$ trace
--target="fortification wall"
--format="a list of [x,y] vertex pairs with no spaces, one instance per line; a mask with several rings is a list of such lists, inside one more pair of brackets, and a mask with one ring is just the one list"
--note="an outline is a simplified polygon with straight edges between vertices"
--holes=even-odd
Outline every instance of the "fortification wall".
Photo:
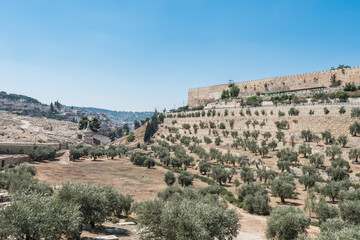
[[[258,80],[239,82],[234,84],[240,89],[240,96],[252,95],[258,92],[262,93],[283,91],[319,87],[330,87],[331,76],[335,75],[337,81],[341,79],[342,85],[349,82],[353,82],[357,85],[360,84],[360,67],[352,67],[354,68],[332,70],[308,73],[293,75],[262,79]],[[189,89],[188,94],[188,103],[189,107],[193,107],[205,104],[206,102],[210,102],[219,99],[223,90],[228,89],[228,84],[221,84],[223,85],[218,85],[206,87]]]
[[[25,153],[29,150],[33,148],[34,144],[35,143],[26,143],[6,142],[1,142],[0,145],[0,153],[3,154],[14,154]],[[60,144],[58,143],[37,143],[36,145],[39,147],[46,148],[47,146],[51,146],[55,148],[56,148],[57,151],[60,150]]]

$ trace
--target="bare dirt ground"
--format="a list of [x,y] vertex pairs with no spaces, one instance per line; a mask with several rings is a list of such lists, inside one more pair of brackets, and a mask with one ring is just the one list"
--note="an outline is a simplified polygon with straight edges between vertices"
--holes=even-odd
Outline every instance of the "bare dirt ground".
[[[84,183],[88,183],[102,185],[108,185],[112,186],[124,194],[129,194],[133,195],[134,199],[138,201],[142,201],[155,198],[157,196],[157,192],[163,190],[167,186],[164,181],[164,174],[168,171],[161,167],[156,167],[150,169],[133,165],[128,158],[119,158],[117,157],[113,160],[103,157],[93,161],[89,159],[85,159],[75,162],[68,161],[68,151],[65,154],[56,161],[47,161],[40,163],[33,163],[36,167],[38,172],[36,177],[40,180],[52,185],[60,185],[67,182]],[[194,188],[206,186],[206,184],[198,180],[194,180]]]

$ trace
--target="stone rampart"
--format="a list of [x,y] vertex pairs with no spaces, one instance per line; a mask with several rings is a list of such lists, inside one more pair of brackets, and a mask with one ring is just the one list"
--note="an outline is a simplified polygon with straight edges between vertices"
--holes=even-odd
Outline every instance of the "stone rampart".
[[[258,80],[238,82],[234,84],[240,89],[240,96],[244,96],[256,94],[257,92],[266,93],[301,89],[321,87],[330,87],[331,79],[334,75],[336,80],[341,80],[342,85],[349,82],[353,82],[357,85],[360,84],[360,67],[352,67],[354,68],[332,70],[308,73],[293,75],[262,79]],[[194,107],[219,99],[223,90],[229,89],[228,84],[224,84],[220,85],[205,87],[188,89],[188,103],[189,107]]]

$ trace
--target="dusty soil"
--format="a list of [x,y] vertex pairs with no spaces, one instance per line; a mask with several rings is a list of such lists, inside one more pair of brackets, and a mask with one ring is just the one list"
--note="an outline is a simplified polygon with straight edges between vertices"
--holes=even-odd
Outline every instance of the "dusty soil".
[[[83,183],[87,183],[112,186],[124,194],[129,194],[133,195],[134,199],[138,201],[142,201],[155,198],[157,196],[157,192],[163,190],[167,186],[164,181],[164,174],[168,171],[161,167],[155,167],[150,169],[133,165],[128,158],[119,158],[117,157],[112,160],[105,157],[100,158],[95,161],[89,159],[85,159],[75,162],[68,161],[68,151],[56,161],[47,161],[40,163],[33,163],[36,167],[38,172],[36,177],[40,180],[52,185],[60,185],[67,182]],[[205,186],[207,184],[195,179],[194,184],[194,188]]]

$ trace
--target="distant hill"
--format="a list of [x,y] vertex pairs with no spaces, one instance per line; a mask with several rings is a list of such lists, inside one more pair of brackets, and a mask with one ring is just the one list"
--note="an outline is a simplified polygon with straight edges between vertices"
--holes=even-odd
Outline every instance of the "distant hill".
[[40,104],[41,104],[37,99],[33,98],[23,95],[16,94],[10,93],[9,94],[4,91],[0,91],[0,98],[5,99],[9,101],[21,101],[29,103]]
[[131,126],[133,124],[134,120],[144,120],[149,117],[150,118],[153,114],[153,112],[142,112],[116,111],[105,109],[89,107],[75,107],[75,106],[72,108],[79,110],[85,110],[100,114],[103,113],[107,115],[110,119],[122,125],[128,122]]
[[[54,103],[54,107],[56,107],[56,112],[50,112],[50,106],[42,103],[36,99],[31,97],[19,94],[9,93],[4,91],[0,91],[0,110],[15,112],[19,114],[31,116],[52,118],[54,119],[71,121],[78,122],[84,115],[88,116],[92,113],[97,114],[105,114],[115,125],[118,124],[122,125],[128,123],[130,128],[133,128],[134,119],[140,121],[149,118],[153,115],[153,112],[142,112],[120,111],[114,111],[106,109],[97,108],[91,107],[72,107],[77,110],[82,110],[87,111],[79,114],[71,112],[71,107],[66,107],[57,101]],[[7,104],[6,102],[11,102]]]

